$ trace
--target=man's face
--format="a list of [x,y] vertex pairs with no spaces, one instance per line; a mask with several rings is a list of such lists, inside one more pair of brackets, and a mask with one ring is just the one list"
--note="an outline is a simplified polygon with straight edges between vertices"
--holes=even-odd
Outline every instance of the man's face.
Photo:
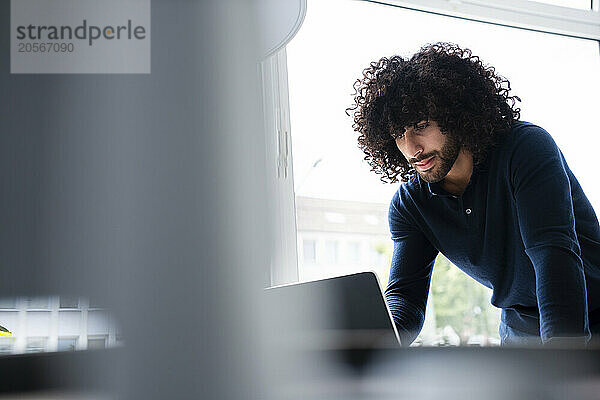
[[402,153],[408,162],[412,165],[423,180],[431,183],[438,182],[444,179],[453,166],[460,152],[460,144],[456,138],[450,134],[443,134],[435,121],[421,121],[415,126],[406,127],[403,133],[397,136],[395,141],[398,148]]

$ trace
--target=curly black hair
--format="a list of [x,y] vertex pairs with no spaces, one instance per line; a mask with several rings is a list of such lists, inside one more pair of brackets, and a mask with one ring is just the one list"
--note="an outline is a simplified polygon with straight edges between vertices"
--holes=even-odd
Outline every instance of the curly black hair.
[[441,42],[424,46],[408,60],[396,55],[372,63],[363,72],[363,76],[354,83],[354,105],[347,109],[346,113],[354,118],[353,129],[360,134],[358,138],[359,147],[366,155],[365,159],[375,172],[382,175],[381,180],[388,183],[398,182],[398,175],[402,181],[408,181],[415,171],[395,145],[395,137],[407,127],[414,126],[421,121],[436,121],[443,134],[453,135],[465,149],[472,153],[475,167],[483,162],[490,148],[495,145],[500,137],[510,131],[512,124],[520,118],[520,109],[514,106],[521,99],[516,96],[509,96],[510,82],[496,73],[494,67],[486,65],[468,49],[462,49],[454,44]]

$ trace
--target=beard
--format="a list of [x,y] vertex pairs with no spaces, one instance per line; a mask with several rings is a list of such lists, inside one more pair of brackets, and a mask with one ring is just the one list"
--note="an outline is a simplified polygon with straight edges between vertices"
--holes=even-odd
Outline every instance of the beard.
[[[410,162],[415,170],[423,180],[429,183],[434,183],[442,181],[452,168],[460,152],[461,146],[459,139],[452,135],[447,135],[446,140],[441,149],[422,155],[420,155],[418,159],[412,159]],[[423,172],[414,167],[414,163],[416,163],[431,157],[436,156],[436,165],[430,170]]]

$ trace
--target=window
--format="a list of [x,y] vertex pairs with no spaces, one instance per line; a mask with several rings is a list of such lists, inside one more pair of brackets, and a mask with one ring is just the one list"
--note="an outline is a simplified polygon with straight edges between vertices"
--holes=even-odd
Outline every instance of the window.
[[77,338],[75,337],[71,337],[67,338],[59,338],[58,341],[58,345],[57,350],[60,351],[75,351],[77,347]]
[[315,240],[303,240],[303,261],[306,263],[315,263],[316,261],[316,244]]
[[327,240],[324,244],[323,259],[323,263],[328,264],[338,264],[338,246],[339,246],[337,241]]
[[48,309],[49,307],[49,298],[47,297],[26,297],[25,300],[26,308],[29,309]]
[[378,217],[374,215],[367,214],[363,216],[364,221],[370,225],[372,225],[376,226],[382,223]]
[[1,337],[0,338],[0,354],[9,354],[13,353],[14,339],[15,338]]
[[103,308],[103,305],[99,303],[97,298],[91,298],[89,301],[89,308],[92,309],[98,309]]
[[26,351],[27,353],[31,353],[42,352],[46,351],[47,344],[48,338],[46,337],[29,337],[31,338],[27,338]]
[[[469,48],[511,81],[513,92],[521,97],[522,119],[537,123],[549,131],[566,153],[567,159],[596,208],[600,207],[600,189],[596,184],[593,152],[582,148],[594,148],[593,135],[585,135],[575,144],[571,139],[573,132],[584,132],[590,127],[584,118],[564,118],[565,115],[594,115],[600,102],[596,94],[600,88],[597,72],[600,68],[597,42],[469,21],[365,2],[327,1],[311,1],[303,27],[287,47],[294,169],[295,176],[306,177],[301,186],[295,181],[297,197],[388,203],[398,186],[381,184],[362,159],[363,155],[357,147],[350,119],[343,112],[352,103],[351,92],[353,83],[367,64],[385,55],[398,54],[408,56],[424,44],[441,40],[454,42]],[[356,22],[361,20],[361,31],[370,31],[373,35],[355,35]],[[323,71],[323,65],[336,65],[335,73]],[[315,87],[328,89],[326,95],[315,95]],[[336,14],[336,29],[332,31],[330,17]],[[313,169],[314,160],[323,160]],[[420,34],[405,35],[406,30]],[[577,71],[570,75],[563,71]]]
[[326,221],[337,224],[342,224],[346,222],[346,218],[343,214],[339,213],[331,212],[325,212],[324,215]]
[[106,346],[106,337],[89,337],[88,340],[88,349],[104,349]]
[[[344,111],[352,102],[352,84],[371,61],[395,54],[410,56],[424,44],[440,41],[453,42],[467,48],[510,80],[513,94],[521,97],[521,119],[536,123],[548,130],[561,148],[569,164],[596,210],[600,210],[600,188],[597,184],[597,169],[594,164],[596,144],[594,136],[589,134],[590,118],[575,118],[571,116],[593,116],[600,107],[600,100],[596,95],[600,90],[598,45],[595,41],[454,18],[371,2],[326,1],[308,0],[307,14],[303,26],[287,47],[287,60],[290,112],[297,212],[298,239],[308,233],[321,235],[326,238],[309,258],[312,250],[302,241],[303,258],[298,266],[300,277],[310,275],[314,278],[329,276],[331,269],[324,267],[336,264],[335,273],[351,272],[352,267],[338,265],[359,258],[358,247],[366,250],[360,267],[377,270],[382,286],[386,284],[392,248],[387,223],[387,208],[399,184],[382,184],[363,159],[364,155],[356,146],[356,136]],[[497,344],[498,310],[489,305],[490,291],[466,276],[441,256],[436,262],[425,327],[420,340],[425,344],[455,343],[456,336],[461,344]],[[582,37],[591,37],[580,24],[559,26],[544,17],[530,16],[515,24],[522,27],[527,21],[533,28]],[[565,10],[569,15],[580,21],[598,17],[579,10]],[[301,207],[319,205],[325,212],[323,219]],[[589,2],[568,1],[569,7],[590,10]],[[451,301],[458,301],[453,289],[461,287],[461,299],[468,302],[459,307]],[[323,268],[316,269],[310,265],[314,258]],[[338,243],[346,243],[342,260]],[[336,28],[331,30],[331,16],[335,16]],[[511,18],[518,22],[520,16],[516,11]],[[543,2],[559,5],[557,0]]]
[[348,242],[347,245],[347,261],[351,264],[359,264],[361,260],[360,249],[361,245],[360,242],[352,241],[354,242]]
[[79,308],[79,299],[80,298],[76,297],[60,296],[60,308]]
[[0,309],[15,309],[16,307],[16,298],[0,298]]

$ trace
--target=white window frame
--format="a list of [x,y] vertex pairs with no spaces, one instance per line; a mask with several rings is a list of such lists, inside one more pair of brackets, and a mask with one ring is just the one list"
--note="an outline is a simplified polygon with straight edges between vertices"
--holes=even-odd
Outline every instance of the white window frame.
[[598,10],[598,0],[594,0],[590,4],[590,10],[584,10],[553,5],[524,0],[379,0],[359,0],[437,14],[512,27],[586,39],[600,40],[600,14]]
[[266,134],[267,179],[268,185],[267,201],[271,202],[268,206],[272,213],[273,226],[269,227],[271,247],[271,256],[270,275],[266,284],[271,286],[284,284],[298,281],[298,261],[297,238],[293,173],[291,131],[289,115],[289,106],[287,60],[286,51],[284,47],[261,62],[260,67],[263,85],[263,103],[264,127]]
[[[295,202],[293,180],[290,115],[286,51],[285,47],[260,63],[263,85],[263,100],[267,149],[267,164],[270,176],[270,192],[267,197],[272,203],[270,208],[274,214],[272,232],[272,257],[268,284],[274,285],[294,282],[298,281],[298,251]],[[353,0],[351,1],[364,1],[481,22],[572,37],[596,40],[600,44],[600,0],[591,0],[591,10],[583,10],[521,0]]]

